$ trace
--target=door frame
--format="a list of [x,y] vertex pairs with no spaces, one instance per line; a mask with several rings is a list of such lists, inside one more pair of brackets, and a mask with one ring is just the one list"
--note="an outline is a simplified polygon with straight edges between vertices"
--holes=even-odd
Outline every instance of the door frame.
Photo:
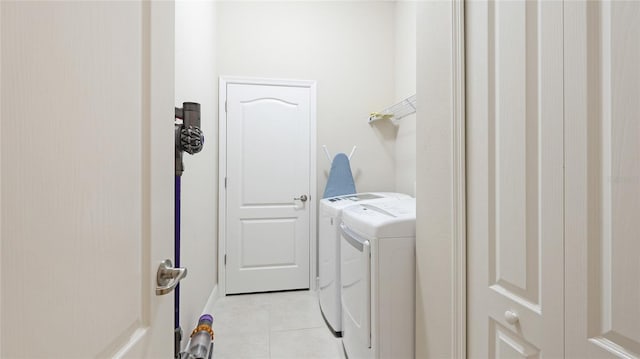
[[450,2],[419,2],[417,6],[417,101],[422,111],[418,111],[416,134],[418,171],[417,178],[416,297],[416,357],[431,358],[447,357],[452,358],[466,358],[467,316],[466,285],[467,260],[466,253],[466,208],[465,65],[465,31],[464,0],[454,0]]
[[310,164],[309,194],[311,205],[309,209],[309,286],[310,290],[316,291],[317,265],[317,239],[316,235],[317,217],[317,207],[318,199],[313,197],[317,196],[316,139],[316,116],[317,112],[316,95],[316,81],[308,80],[299,80],[241,77],[232,76],[219,76],[219,149],[218,174],[218,278],[218,287],[222,296],[226,295],[226,267],[225,263],[226,249],[226,185],[225,181],[227,164],[227,128],[226,109],[227,85],[234,84],[264,85],[308,88],[310,92],[310,136],[309,140],[310,150],[309,164]]

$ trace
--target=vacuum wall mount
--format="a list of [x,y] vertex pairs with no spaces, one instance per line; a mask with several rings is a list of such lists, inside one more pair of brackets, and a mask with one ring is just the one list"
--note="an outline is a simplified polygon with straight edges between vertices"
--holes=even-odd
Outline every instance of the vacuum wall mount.
[[175,108],[175,118],[181,120],[175,122],[175,166],[176,176],[181,176],[184,170],[183,153],[186,152],[192,155],[201,151],[204,143],[204,137],[200,127],[201,123],[200,116],[200,104],[192,102],[184,102],[182,108]]

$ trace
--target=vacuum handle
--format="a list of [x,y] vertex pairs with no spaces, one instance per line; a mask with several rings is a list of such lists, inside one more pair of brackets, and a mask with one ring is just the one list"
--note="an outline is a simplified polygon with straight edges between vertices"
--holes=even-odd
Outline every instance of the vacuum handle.
[[184,102],[182,108],[175,108],[175,117],[183,120],[184,127],[200,127],[201,123],[200,115],[201,115],[200,107],[200,103],[190,102]]

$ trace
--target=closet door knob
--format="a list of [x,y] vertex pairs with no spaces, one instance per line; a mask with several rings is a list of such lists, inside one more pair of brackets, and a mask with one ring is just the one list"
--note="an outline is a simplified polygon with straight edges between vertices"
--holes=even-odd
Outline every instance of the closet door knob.
[[512,325],[517,323],[519,320],[518,313],[512,310],[508,310],[506,311],[505,311],[504,315],[506,322]]
[[295,197],[294,200],[299,200],[303,202],[306,202],[308,199],[307,195],[304,195],[304,194],[299,197]]

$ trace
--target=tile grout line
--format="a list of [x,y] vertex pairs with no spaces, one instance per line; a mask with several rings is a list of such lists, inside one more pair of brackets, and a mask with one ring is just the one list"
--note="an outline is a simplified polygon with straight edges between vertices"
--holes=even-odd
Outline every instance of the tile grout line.
[[320,326],[307,327],[283,329],[278,329],[272,330],[270,331],[282,333],[283,332],[297,331],[310,330],[321,329],[324,327],[319,325]]

